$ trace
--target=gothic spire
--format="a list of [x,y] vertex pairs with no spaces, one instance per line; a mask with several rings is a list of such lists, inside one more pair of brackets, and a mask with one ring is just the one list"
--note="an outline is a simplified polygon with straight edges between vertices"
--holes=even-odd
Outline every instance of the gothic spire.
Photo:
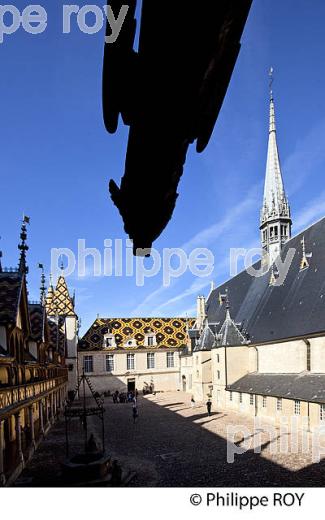
[[273,69],[271,69],[270,74],[271,78],[270,87],[270,98],[269,121],[269,131],[268,146],[266,170],[265,176],[264,195],[262,215],[262,221],[272,216],[279,216],[283,213],[289,215],[288,209],[288,204],[284,188],[280,162],[277,142],[275,116],[275,111],[272,87],[273,75]]
[[21,240],[18,246],[18,248],[20,251],[20,257],[19,262],[18,271],[23,274],[27,274],[28,272],[28,268],[26,260],[26,252],[27,252],[29,248],[26,242],[27,238],[27,226],[30,222],[30,221],[29,217],[25,216],[24,217],[22,223],[20,237]]
[[291,236],[291,226],[290,209],[284,187],[278,149],[275,116],[274,100],[272,87],[273,79],[273,69],[271,68],[269,73],[270,79],[270,97],[269,120],[269,131],[267,157],[264,188],[263,205],[261,213],[260,227],[262,234],[262,242],[263,248],[269,255],[269,266],[273,263],[276,257],[280,252],[282,246]]

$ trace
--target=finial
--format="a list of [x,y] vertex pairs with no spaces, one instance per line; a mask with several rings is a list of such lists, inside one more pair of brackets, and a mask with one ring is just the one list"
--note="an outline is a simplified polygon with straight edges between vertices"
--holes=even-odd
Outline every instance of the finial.
[[30,218],[24,215],[23,218],[21,229],[20,237],[21,241],[19,245],[18,244],[18,248],[20,251],[20,257],[18,271],[23,274],[28,274],[28,269],[26,261],[26,253],[29,249],[28,245],[26,244],[27,236],[27,229],[26,225],[30,223]]
[[302,247],[302,258],[300,264],[300,271],[305,269],[310,266],[309,265],[308,258],[310,258],[312,257],[312,253],[306,253],[305,243],[305,239],[304,235],[301,241]]
[[273,94],[272,85],[274,80],[273,75],[274,70],[273,67],[270,67],[269,74],[270,81],[269,82],[270,97],[271,101],[273,98]]
[[43,306],[45,304],[46,292],[45,280],[44,265],[40,263],[38,265],[39,270],[40,268],[41,270],[41,277],[40,296],[40,301]]
[[229,310],[230,306],[229,299],[228,290],[226,287],[225,292],[225,297],[226,309]]

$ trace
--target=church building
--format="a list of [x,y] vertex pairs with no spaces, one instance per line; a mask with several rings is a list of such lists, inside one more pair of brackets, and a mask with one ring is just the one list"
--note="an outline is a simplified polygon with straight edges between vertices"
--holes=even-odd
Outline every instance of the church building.
[[184,389],[193,394],[196,400],[206,400],[210,397],[216,410],[232,410],[255,416],[267,417],[277,425],[283,417],[305,429],[312,430],[325,423],[325,217],[295,236],[291,236],[291,213],[284,186],[278,151],[274,99],[271,90],[270,101],[269,132],[264,194],[260,220],[261,245],[263,253],[261,259],[252,266],[211,291],[203,305],[201,296],[198,300],[198,312],[196,324],[189,332],[191,343],[181,357],[181,376]]

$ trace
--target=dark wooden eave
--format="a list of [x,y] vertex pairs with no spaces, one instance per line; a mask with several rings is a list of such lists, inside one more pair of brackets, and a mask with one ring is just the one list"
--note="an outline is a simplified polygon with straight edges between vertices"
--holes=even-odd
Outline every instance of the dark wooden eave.
[[[206,0],[202,2],[194,2],[190,0],[143,1],[138,53],[133,50],[136,25],[135,16],[136,0],[110,0],[116,18],[122,5],[129,4],[129,10],[117,41],[112,44],[105,44],[103,76],[103,103],[104,121],[108,132],[113,133],[117,130],[119,115],[130,128],[124,175],[120,187],[111,179],[109,186],[110,194],[124,221],[125,230],[133,241],[135,253],[140,254],[149,253],[153,241],[160,235],[172,216],[178,194],[177,187],[182,174],[189,144],[196,141],[197,152],[202,152],[208,143],[224,99],[240,47],[240,41],[252,0]],[[139,248],[146,250],[135,252]]]

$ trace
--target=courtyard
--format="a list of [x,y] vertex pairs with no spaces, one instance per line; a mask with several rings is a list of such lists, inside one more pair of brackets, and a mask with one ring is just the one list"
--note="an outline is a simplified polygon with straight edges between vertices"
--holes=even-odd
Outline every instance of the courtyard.
[[[313,463],[311,451],[305,452],[301,443],[312,440],[309,433],[303,442],[299,437],[298,448],[290,451],[290,447],[293,442],[290,434],[277,431],[273,439],[269,432],[270,423],[262,423],[257,432],[254,428],[253,420],[249,417],[238,413],[213,410],[211,416],[207,415],[206,407],[197,402],[192,408],[189,394],[181,392],[139,396],[138,402],[139,416],[134,425],[132,415],[132,406],[127,403],[112,404],[112,398],[105,398],[105,431],[106,449],[113,459],[117,459],[127,477],[124,485],[133,487],[156,486],[162,487],[199,486],[323,486],[325,479],[325,458],[318,463]],[[33,486],[62,485],[60,478],[60,464],[65,460],[65,428],[62,416],[41,444],[32,460],[15,483],[19,486]],[[71,450],[77,451],[83,446],[82,431],[76,421],[71,428]],[[100,446],[101,426],[97,418],[91,418],[89,425],[89,433],[93,432]],[[238,425],[245,429],[243,435],[238,431],[233,437],[234,444],[227,441],[227,430]],[[248,447],[243,453],[235,456],[233,463],[227,463],[227,452],[244,446]],[[285,436],[289,446],[289,452],[285,453],[279,447]],[[260,453],[254,453],[253,437],[256,446],[260,446]]]

